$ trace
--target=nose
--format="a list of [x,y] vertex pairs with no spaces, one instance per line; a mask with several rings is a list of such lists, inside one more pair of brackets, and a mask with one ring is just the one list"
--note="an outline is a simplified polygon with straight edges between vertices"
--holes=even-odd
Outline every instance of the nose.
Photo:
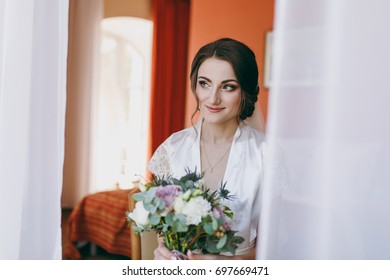
[[219,104],[221,100],[220,99],[220,93],[218,89],[218,86],[217,88],[213,88],[211,92],[211,94],[209,98],[209,100],[210,104]]

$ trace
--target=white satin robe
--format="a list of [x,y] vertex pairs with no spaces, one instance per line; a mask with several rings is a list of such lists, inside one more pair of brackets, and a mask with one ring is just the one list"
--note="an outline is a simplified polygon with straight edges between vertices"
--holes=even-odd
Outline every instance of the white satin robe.
[[[238,231],[237,235],[242,236],[245,240],[239,247],[236,252],[237,255],[245,254],[255,245],[261,205],[260,194],[263,172],[263,157],[262,152],[264,144],[264,134],[241,122],[235,134],[229,155],[228,161],[223,180],[231,194],[236,197],[232,200],[223,200],[222,202],[232,210],[234,215],[232,229]],[[185,167],[189,167],[191,171],[197,170],[201,172],[200,148],[201,122],[200,120],[195,127],[188,128],[173,134],[160,145],[154,154],[148,166],[149,171],[160,176],[169,174],[174,177],[179,178],[185,174]]]

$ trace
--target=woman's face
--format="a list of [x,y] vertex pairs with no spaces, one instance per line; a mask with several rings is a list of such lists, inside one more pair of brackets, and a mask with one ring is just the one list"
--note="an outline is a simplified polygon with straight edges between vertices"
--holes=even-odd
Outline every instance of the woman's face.
[[199,103],[199,108],[205,121],[209,123],[218,124],[232,122],[236,122],[239,112],[241,96],[241,88],[236,77],[233,69],[229,62],[214,58],[209,58],[202,63],[199,68],[196,89],[196,93]]

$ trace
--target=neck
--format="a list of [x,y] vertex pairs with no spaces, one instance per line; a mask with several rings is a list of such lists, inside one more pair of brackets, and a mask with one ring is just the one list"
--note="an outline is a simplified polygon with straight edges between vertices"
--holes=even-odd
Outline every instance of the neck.
[[215,144],[230,142],[232,141],[238,126],[238,124],[235,120],[231,120],[233,121],[221,124],[214,124],[203,121],[202,126],[202,138],[208,142],[211,142]]

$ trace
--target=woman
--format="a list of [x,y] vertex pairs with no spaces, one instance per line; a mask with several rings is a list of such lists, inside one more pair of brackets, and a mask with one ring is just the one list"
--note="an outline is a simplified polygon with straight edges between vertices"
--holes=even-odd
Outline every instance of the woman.
[[[206,188],[215,189],[220,186],[222,182],[226,182],[226,186],[235,199],[223,202],[234,212],[232,229],[238,231],[237,235],[243,236],[245,240],[238,248],[235,256],[215,255],[204,255],[188,253],[189,259],[254,259],[257,228],[260,212],[260,193],[262,170],[262,160],[261,148],[265,135],[242,122],[253,114],[259,91],[258,78],[258,70],[254,53],[245,44],[232,39],[224,38],[203,46],[196,55],[192,63],[191,72],[191,87],[198,104],[197,110],[201,112],[198,123],[192,128],[185,129],[170,136],[156,151],[149,164],[149,170],[157,175],[170,174],[177,178],[185,174],[185,167],[203,171]],[[155,259],[175,259],[174,255],[165,246],[163,240],[159,240],[159,247],[154,251]]]

